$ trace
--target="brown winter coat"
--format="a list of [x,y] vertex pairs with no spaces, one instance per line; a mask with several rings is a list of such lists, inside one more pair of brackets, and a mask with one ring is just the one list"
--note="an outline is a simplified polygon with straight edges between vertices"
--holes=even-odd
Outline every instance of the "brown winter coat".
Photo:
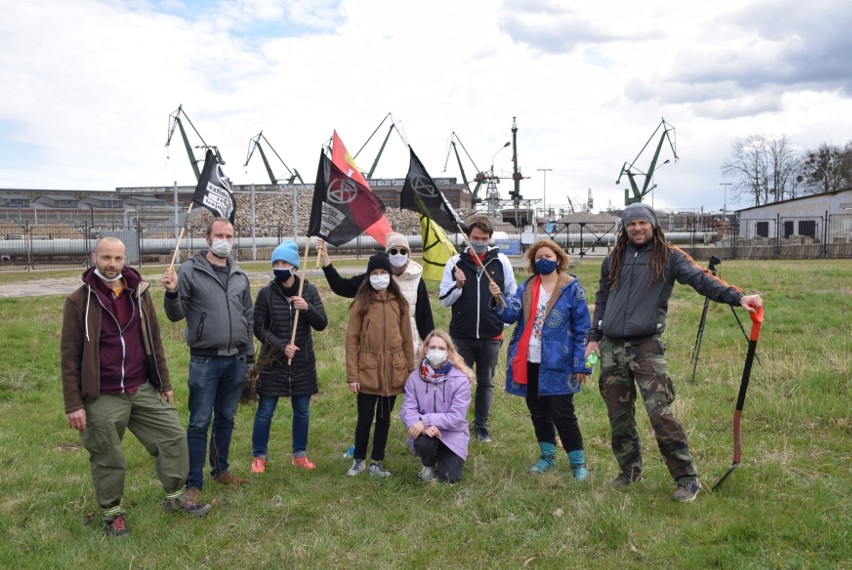
[[[84,402],[93,402],[100,395],[100,346],[102,307],[90,285],[84,284],[67,297],[64,304],[60,351],[63,394],[66,414],[84,408]],[[172,390],[157,317],[147,282],[140,281],[134,295],[134,300],[140,307],[141,336],[146,364],[146,374],[148,381],[162,393]],[[126,267],[123,271],[136,271]]]
[[361,317],[361,301],[357,298],[350,309],[348,322],[346,344],[347,383],[359,383],[361,393],[387,397],[403,393],[406,378],[412,370],[414,359],[412,334],[409,319],[407,303],[399,303],[385,291],[377,293]]

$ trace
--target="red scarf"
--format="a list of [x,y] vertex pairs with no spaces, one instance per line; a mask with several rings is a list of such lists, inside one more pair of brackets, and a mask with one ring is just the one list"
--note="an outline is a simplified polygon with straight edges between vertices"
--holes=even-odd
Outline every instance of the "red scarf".
[[517,347],[512,367],[513,375],[513,381],[518,384],[524,385],[528,384],[527,365],[529,347],[529,343],[533,330],[538,307],[541,281],[541,277],[537,275],[529,282],[532,289],[532,296],[530,308],[530,313],[523,333]]

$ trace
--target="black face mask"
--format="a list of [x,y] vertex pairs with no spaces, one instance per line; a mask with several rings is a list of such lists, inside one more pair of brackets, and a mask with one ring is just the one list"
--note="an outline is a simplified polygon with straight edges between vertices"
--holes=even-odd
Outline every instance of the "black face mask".
[[292,270],[288,268],[275,268],[274,273],[276,282],[282,283],[282,284],[289,280],[292,275]]

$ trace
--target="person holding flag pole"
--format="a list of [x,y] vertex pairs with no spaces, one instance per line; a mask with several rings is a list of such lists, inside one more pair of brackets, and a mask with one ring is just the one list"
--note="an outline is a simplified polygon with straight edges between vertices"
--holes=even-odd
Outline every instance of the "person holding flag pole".
[[453,341],[468,367],[475,368],[477,383],[474,405],[474,434],[481,443],[491,442],[488,422],[493,393],[493,377],[499,355],[504,325],[488,304],[491,297],[490,284],[494,282],[499,291],[496,298],[505,306],[505,296],[513,296],[517,288],[513,270],[507,257],[496,248],[490,247],[488,243],[493,233],[493,226],[486,215],[474,215],[464,227],[456,212],[437,187],[410,146],[410,166],[400,198],[401,208],[416,211],[447,231],[459,231],[468,245],[463,253],[452,257],[445,265],[440,286],[440,299],[443,306],[453,308],[449,331]]
[[210,440],[210,475],[218,482],[233,487],[248,483],[247,479],[234,475],[229,469],[228,457],[238,403],[244,386],[246,373],[254,363],[253,324],[253,307],[249,278],[230,255],[234,241],[233,223],[236,203],[229,180],[224,175],[212,152],[208,150],[203,171],[192,200],[217,215],[208,225],[205,236],[209,249],[196,254],[179,266],[177,273],[171,265],[160,279],[166,290],[164,306],[167,317],[174,323],[186,318],[186,342],[190,349],[189,382],[189,421],[187,436],[190,457],[186,498],[197,503],[203,486],[203,470],[207,454],[207,435],[212,420],[212,432]]

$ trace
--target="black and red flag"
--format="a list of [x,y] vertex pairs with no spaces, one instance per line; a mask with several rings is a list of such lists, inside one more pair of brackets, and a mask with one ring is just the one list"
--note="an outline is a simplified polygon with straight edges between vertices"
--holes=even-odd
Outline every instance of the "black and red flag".
[[233,224],[235,220],[236,199],[232,191],[230,179],[224,174],[212,151],[208,149],[206,153],[204,166],[192,199],[193,202],[208,209],[218,217],[226,218]]
[[462,227],[462,223],[458,215],[446,199],[424,167],[410,146],[410,165],[400,197],[400,207],[406,209],[414,211],[431,220],[448,232],[455,233]]
[[316,179],[308,233],[309,236],[318,236],[329,243],[339,246],[355,238],[383,217],[385,208],[383,202],[368,188],[342,172],[325,154],[321,153]]

